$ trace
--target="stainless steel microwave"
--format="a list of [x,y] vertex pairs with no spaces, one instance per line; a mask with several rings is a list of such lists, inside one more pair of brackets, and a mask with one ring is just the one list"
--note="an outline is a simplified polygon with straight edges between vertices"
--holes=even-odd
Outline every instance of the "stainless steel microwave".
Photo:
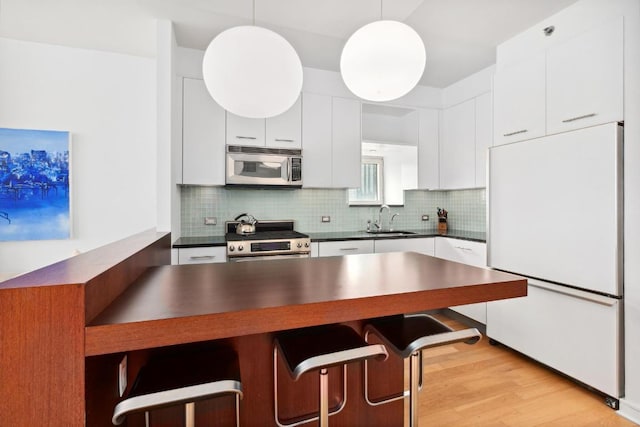
[[240,146],[228,145],[226,155],[226,185],[267,187],[271,186],[297,188],[302,187],[302,151],[295,149],[284,149],[249,146]]

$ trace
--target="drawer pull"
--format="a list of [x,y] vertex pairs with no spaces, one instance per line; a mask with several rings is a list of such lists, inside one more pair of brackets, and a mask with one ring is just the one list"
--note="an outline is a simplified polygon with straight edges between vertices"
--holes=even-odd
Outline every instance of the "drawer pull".
[[236,136],[237,139],[255,140],[257,139],[256,137],[246,136]]
[[527,129],[522,129],[524,130],[520,130],[504,134],[502,135],[506,137],[515,135],[525,133],[527,132]]
[[473,251],[471,250],[473,249],[464,247],[456,246],[454,247],[457,249],[459,249],[465,251]]
[[553,292],[572,297],[607,306],[612,306],[617,303],[616,299],[595,294],[557,285],[550,285],[529,280],[528,282],[529,286]]
[[343,251],[352,251],[360,249],[356,247],[349,247],[347,248],[341,248],[338,250]]
[[291,143],[295,141],[292,139],[280,139],[276,138],[275,141],[280,142],[291,142]]
[[571,118],[563,120],[562,121],[563,123],[567,123],[575,121],[582,119],[593,117],[597,114],[595,113],[592,113],[588,114]]
[[215,255],[203,255],[199,256],[190,256],[189,258],[192,260],[203,260],[214,259],[215,257]]

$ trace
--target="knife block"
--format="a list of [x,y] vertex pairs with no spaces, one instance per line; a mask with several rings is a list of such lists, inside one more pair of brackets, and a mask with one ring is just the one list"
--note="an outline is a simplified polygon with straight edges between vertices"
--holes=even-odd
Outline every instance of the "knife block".
[[447,223],[446,218],[439,218],[438,226],[437,231],[442,234],[447,232]]

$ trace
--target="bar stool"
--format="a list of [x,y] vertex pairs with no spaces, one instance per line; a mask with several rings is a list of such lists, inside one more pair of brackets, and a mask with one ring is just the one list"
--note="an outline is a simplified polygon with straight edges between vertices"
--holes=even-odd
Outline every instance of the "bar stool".
[[150,427],[150,416],[149,411],[179,404],[185,404],[185,427],[195,427],[195,402],[227,394],[235,394],[235,410],[236,426],[239,426],[239,401],[243,395],[237,356],[231,349],[223,348],[194,350],[177,354],[167,354],[154,357],[142,367],[127,398],[116,405],[112,419],[113,425],[119,425],[123,423],[128,414],[145,411],[146,427]]
[[[384,346],[380,344],[369,344],[357,333],[351,328],[345,325],[328,325],[281,332],[276,335],[274,346],[274,409],[275,421],[278,426],[290,427],[318,420],[320,427],[328,427],[328,417],[341,411],[346,403],[346,384],[347,364],[371,358],[386,360],[388,355]],[[312,416],[296,422],[286,424],[281,422],[278,415],[278,406],[277,369],[279,352],[283,359],[293,380],[297,381],[303,373],[311,371],[319,371],[319,412],[317,416]],[[338,409],[330,412],[328,405],[329,398],[328,367],[343,365],[343,401]]]
[[368,393],[368,371],[367,360],[364,364],[364,387],[365,399],[369,405],[376,406],[409,397],[409,426],[418,426],[418,392],[422,384],[422,350],[433,347],[462,342],[473,344],[479,341],[481,337],[480,332],[475,328],[460,330],[454,330],[431,316],[424,314],[417,315],[393,316],[370,320],[364,328],[366,342],[372,333],[379,337],[384,344],[402,358],[410,357],[409,369],[410,367],[409,389],[397,396],[385,399],[375,400],[370,399]]

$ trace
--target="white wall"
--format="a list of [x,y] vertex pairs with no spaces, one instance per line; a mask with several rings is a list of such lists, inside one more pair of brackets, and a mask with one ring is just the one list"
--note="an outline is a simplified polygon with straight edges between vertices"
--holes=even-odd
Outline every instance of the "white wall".
[[154,59],[6,39],[0,39],[0,127],[39,129],[68,130],[72,135],[71,189],[73,239],[56,241],[0,242],[0,276],[5,277],[25,272],[71,256],[76,251],[82,252],[156,226],[156,72]]

